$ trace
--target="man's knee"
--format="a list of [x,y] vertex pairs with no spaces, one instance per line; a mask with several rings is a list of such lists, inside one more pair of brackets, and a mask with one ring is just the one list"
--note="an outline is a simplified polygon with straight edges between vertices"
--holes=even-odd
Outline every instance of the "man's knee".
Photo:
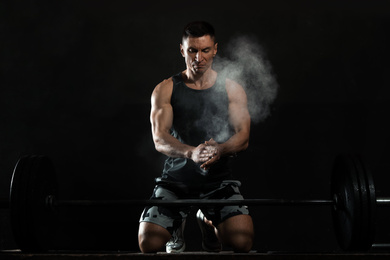
[[218,229],[218,235],[222,243],[232,248],[236,252],[249,252],[251,249],[253,244],[254,234],[253,223],[251,217],[248,215],[239,215],[230,218],[226,220],[218,226],[217,231]]
[[151,223],[145,222],[141,222],[139,228],[138,239],[141,252],[146,253],[154,253],[159,251],[162,250],[165,245],[169,240],[171,238],[171,234],[164,228],[158,225]]
[[234,251],[235,252],[241,253],[245,253],[249,252],[252,248],[253,242],[253,236],[250,235],[238,234],[234,236],[230,242],[230,245]]

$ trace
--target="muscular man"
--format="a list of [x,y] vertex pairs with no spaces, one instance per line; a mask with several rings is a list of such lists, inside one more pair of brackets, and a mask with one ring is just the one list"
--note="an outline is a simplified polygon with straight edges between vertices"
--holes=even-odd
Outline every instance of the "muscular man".
[[[223,78],[212,67],[213,59],[217,53],[217,44],[213,27],[208,22],[192,22],[186,26],[183,32],[180,50],[186,64],[185,70],[163,81],[155,87],[151,99],[152,108],[150,117],[154,142],[156,150],[168,156],[165,162],[161,178],[156,178],[156,185],[151,199],[173,200],[178,199],[244,199],[239,191],[240,181],[234,180],[229,165],[230,157],[247,148],[249,140],[250,118],[247,107],[247,98],[243,87],[231,79]],[[197,215],[203,238],[203,249],[209,251],[220,251],[223,244],[238,252],[249,252],[253,242],[253,224],[247,208],[242,206],[201,207]],[[139,246],[142,252],[156,252],[162,249],[173,236],[177,236],[177,231],[181,229],[191,208],[182,208],[154,206],[145,208],[140,218],[139,235]]]

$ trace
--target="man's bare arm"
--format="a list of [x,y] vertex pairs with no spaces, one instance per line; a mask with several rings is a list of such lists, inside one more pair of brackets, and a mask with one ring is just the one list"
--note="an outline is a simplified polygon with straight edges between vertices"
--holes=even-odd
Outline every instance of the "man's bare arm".
[[216,147],[218,152],[212,159],[202,164],[201,168],[208,168],[222,157],[234,154],[244,150],[248,147],[249,143],[250,127],[250,117],[247,104],[247,97],[245,92],[242,86],[235,82],[231,80],[226,80],[226,88],[228,93],[229,101],[229,114],[230,122],[234,129],[235,133],[230,139],[223,143],[219,144],[213,140],[206,141],[205,144],[211,146]]
[[170,130],[173,122],[173,110],[171,104],[171,99],[173,84],[172,80],[169,79],[162,82],[156,86],[152,94],[151,101],[151,111],[150,118],[152,129],[152,135],[156,150],[168,156],[178,158],[176,157],[192,159],[195,163],[201,163],[207,161],[214,154],[214,149],[212,149],[205,144],[200,144],[199,146],[195,147],[184,144],[170,134]]
[[235,82],[227,79],[227,88],[229,99],[229,114],[231,125],[233,126],[235,133],[227,142],[223,143],[220,147],[222,155],[230,155],[244,150],[248,147],[249,143],[250,127],[250,117],[248,109],[247,101],[247,97],[245,92],[242,86]]

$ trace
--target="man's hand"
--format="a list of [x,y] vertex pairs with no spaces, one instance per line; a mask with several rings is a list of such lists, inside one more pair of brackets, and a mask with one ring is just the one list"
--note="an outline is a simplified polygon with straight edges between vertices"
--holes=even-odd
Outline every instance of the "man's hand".
[[212,154],[200,167],[206,170],[207,170],[215,163],[220,159],[221,155],[221,150],[219,149],[219,145],[215,140],[211,139],[209,141],[205,141],[206,149],[209,149],[207,150],[212,151]]
[[196,163],[202,163],[206,162],[214,157],[216,153],[217,152],[215,147],[207,145],[206,142],[203,144],[201,144],[194,148],[196,149],[192,150],[191,157],[192,160]]

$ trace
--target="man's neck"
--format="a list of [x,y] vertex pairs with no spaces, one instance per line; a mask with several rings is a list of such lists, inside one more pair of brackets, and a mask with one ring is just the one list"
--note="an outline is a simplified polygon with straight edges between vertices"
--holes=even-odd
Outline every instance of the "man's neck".
[[215,82],[217,74],[216,71],[210,69],[204,73],[200,74],[195,74],[190,71],[188,69],[183,73],[185,78],[184,79],[185,83],[191,88],[200,90],[209,88],[213,86]]

